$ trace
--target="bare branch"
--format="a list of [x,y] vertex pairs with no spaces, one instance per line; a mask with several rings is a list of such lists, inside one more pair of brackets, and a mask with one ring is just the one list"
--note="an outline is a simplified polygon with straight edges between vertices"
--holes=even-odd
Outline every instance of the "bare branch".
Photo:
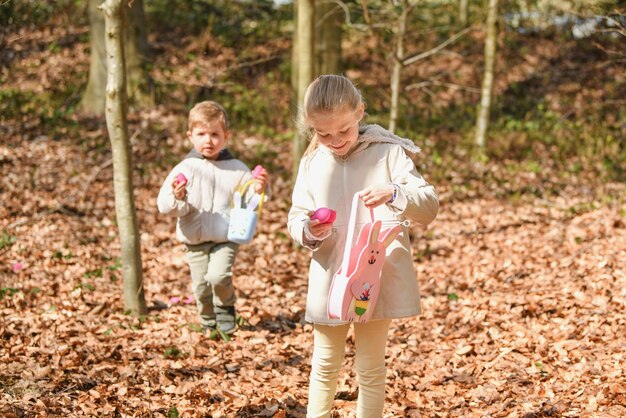
[[453,43],[463,36],[467,33],[475,29],[473,26],[469,26],[451,37],[431,50],[407,57],[401,58],[400,60],[405,67],[413,63],[418,61],[429,57],[436,54],[442,50],[449,45]]
[[405,90],[408,91],[418,89],[423,89],[428,86],[440,86],[447,87],[453,89],[460,90],[464,90],[473,93],[480,94],[480,89],[473,87],[465,86],[452,83],[441,82],[434,80],[428,80],[418,83],[411,84],[405,87]]
[[355,23],[351,21],[351,15],[349,7],[341,0],[323,0],[319,3],[334,3],[343,10],[345,17],[345,23],[350,27],[358,30],[365,31],[369,30],[374,27],[377,25],[370,25],[369,19],[369,15],[366,16],[365,19],[368,23],[364,25]]

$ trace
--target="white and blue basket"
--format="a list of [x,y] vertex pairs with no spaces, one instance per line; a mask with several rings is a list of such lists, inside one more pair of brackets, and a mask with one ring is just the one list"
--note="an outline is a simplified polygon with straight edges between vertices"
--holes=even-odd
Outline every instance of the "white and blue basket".
[[251,242],[254,236],[260,214],[265,192],[264,190],[261,195],[255,193],[243,208],[243,201],[246,189],[255,181],[251,180],[246,183],[237,191],[233,194],[233,208],[231,208],[228,232],[227,236],[228,240],[237,244],[246,244]]

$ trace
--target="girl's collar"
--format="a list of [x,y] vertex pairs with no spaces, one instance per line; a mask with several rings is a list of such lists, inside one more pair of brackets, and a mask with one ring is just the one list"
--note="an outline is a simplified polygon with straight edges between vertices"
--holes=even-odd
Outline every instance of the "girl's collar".
[[422,150],[409,139],[401,137],[382,127],[376,124],[372,124],[370,125],[362,125],[359,130],[359,136],[356,143],[387,143],[399,145],[406,151],[411,154],[417,154]]
[[416,145],[409,139],[401,137],[384,128],[379,125],[375,124],[368,125],[364,124],[359,127],[359,135],[356,142],[350,151],[346,155],[340,156],[335,155],[330,149],[320,144],[325,153],[329,154],[342,161],[346,161],[353,155],[365,149],[372,143],[386,143],[399,145],[413,158],[415,154],[421,152],[421,148]]
[[[217,159],[214,161],[230,160],[235,158],[231,152],[226,148],[223,148],[218,155]],[[185,159],[196,158],[206,160],[206,158],[199,152],[194,148],[183,158]]]

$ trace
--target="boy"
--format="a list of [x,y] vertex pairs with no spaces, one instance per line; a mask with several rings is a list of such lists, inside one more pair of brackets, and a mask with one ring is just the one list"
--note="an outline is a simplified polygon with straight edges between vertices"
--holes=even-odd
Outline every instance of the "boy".
[[[177,217],[176,238],[185,244],[185,258],[190,268],[193,290],[203,332],[219,329],[228,335],[236,330],[235,302],[236,298],[232,281],[232,268],[238,245],[227,240],[232,194],[253,177],[245,164],[234,157],[225,147],[230,135],[227,115],[224,108],[216,102],[204,101],[195,105],[189,112],[187,136],[194,147],[181,162],[169,173],[160,190],[157,201],[159,211],[164,214],[171,214]],[[254,179],[254,192],[261,193],[267,185],[268,173],[263,169]]]

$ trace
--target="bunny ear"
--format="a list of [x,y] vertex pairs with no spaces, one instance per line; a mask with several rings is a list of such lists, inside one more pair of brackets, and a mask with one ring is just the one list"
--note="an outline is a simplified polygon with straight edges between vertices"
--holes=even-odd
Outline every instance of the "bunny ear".
[[241,208],[241,202],[242,200],[241,195],[239,191],[235,191],[233,195],[233,198],[234,208]]
[[401,231],[401,225],[396,225],[396,226],[385,231],[382,238],[382,242],[384,247],[386,248],[394,241]]
[[254,194],[247,205],[247,209],[251,211],[254,211],[260,202],[261,196],[257,194]]
[[377,242],[381,227],[381,221],[375,221],[372,226],[370,231],[369,238],[369,243],[372,244],[376,242]]

